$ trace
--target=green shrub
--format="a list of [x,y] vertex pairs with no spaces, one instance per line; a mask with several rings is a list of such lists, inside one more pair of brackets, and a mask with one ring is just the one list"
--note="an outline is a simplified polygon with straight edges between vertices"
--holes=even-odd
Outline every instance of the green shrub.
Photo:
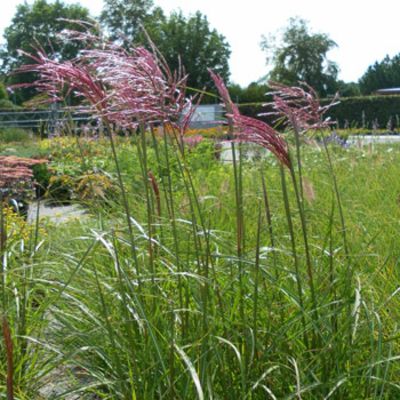
[[29,131],[19,128],[4,128],[0,130],[0,142],[4,143],[23,142],[29,141],[31,137],[32,133]]
[[[392,95],[394,96],[366,96],[341,98],[340,103],[331,108],[327,114],[333,120],[338,121],[339,128],[350,127],[354,127],[372,129],[373,127],[380,128],[387,128],[389,124],[392,129],[400,129],[400,96]],[[244,115],[257,118],[263,120],[268,123],[273,125],[275,120],[274,116],[264,116],[260,117],[259,114],[270,111],[261,103],[247,103],[239,106],[241,111]],[[329,104],[332,99],[324,99],[321,104]]]
[[2,99],[4,98],[0,99],[0,110],[14,110],[20,108],[17,106],[9,100],[7,99]]
[[373,128],[373,125],[385,129],[391,119],[392,128],[399,128],[400,106],[400,96],[392,96],[367,96],[343,98],[338,105],[330,109],[328,114],[333,119],[338,121],[341,128],[345,126],[346,122],[351,126],[356,127],[360,127]]
[[34,166],[32,168],[34,176],[34,179],[37,185],[38,193],[39,195],[43,195],[46,191],[49,185],[52,174],[48,167],[47,163],[42,163],[44,164],[38,164]]
[[106,200],[116,196],[115,195],[117,188],[116,186],[110,177],[104,174],[98,173],[88,173],[80,177],[74,189],[80,200],[86,201],[93,200]]
[[0,82],[0,100],[8,99],[8,94],[5,86],[3,82]]
[[70,202],[73,197],[74,191],[75,183],[74,179],[67,175],[55,175],[49,178],[49,182],[46,193],[46,195],[52,202],[56,203],[65,204]]

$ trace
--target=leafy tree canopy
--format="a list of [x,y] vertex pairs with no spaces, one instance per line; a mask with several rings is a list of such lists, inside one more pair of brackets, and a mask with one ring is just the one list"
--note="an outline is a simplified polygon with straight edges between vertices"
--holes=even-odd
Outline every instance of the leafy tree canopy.
[[236,84],[229,85],[229,91],[233,100],[237,103],[259,103],[266,102],[268,98],[267,99],[267,94],[270,90],[267,84],[264,84],[256,82],[252,82],[246,87],[242,87]]
[[207,18],[199,12],[186,18],[181,12],[173,12],[170,16],[166,16],[160,7],[154,7],[153,0],[105,0],[105,5],[101,17],[101,21],[112,40],[120,41],[126,48],[138,44],[147,45],[148,41],[143,31],[142,26],[165,58],[171,70],[178,70],[182,64],[189,75],[188,85],[197,89],[201,89],[211,83],[207,68],[211,68],[225,79],[229,79],[229,70],[228,61],[230,54],[230,48],[224,37],[214,29],[210,28]]
[[355,97],[360,96],[360,88],[357,82],[345,82],[341,80],[340,79],[337,83],[337,90],[341,98],[342,97]]
[[0,81],[0,100],[7,100],[8,98],[8,94],[6,89],[4,83]]
[[360,89],[362,94],[370,94],[379,89],[387,88],[400,87],[400,53],[392,58],[387,55],[382,61],[378,62],[378,61],[371,65],[360,79],[359,82]]
[[264,36],[262,40],[261,47],[267,54],[267,64],[273,65],[269,77],[270,79],[276,81],[289,85],[296,85],[299,81],[303,81],[311,85],[322,97],[336,92],[336,80],[338,72],[338,65],[327,58],[327,53],[338,45],[324,33],[311,33],[306,21],[300,18],[291,18],[287,27],[285,28],[279,41],[273,36],[268,38]]
[[132,45],[137,42],[141,42],[143,38],[141,26],[149,25],[150,29],[153,25],[163,21],[165,18],[161,9],[157,7],[155,8],[152,0],[104,0],[104,6],[100,18],[101,23],[105,27],[109,34],[110,39],[120,41],[127,47]]
[[[85,8],[77,4],[73,5],[67,5],[58,0],[54,2],[47,2],[47,0],[37,0],[32,4],[24,3],[19,5],[10,25],[5,30],[4,36],[5,44],[1,52],[3,63],[1,68],[3,73],[7,73],[24,64],[28,63],[32,63],[32,60],[19,52],[19,48],[27,52],[32,52],[34,47],[39,45],[47,52],[55,55],[60,59],[70,59],[76,56],[80,48],[79,43],[68,42],[57,40],[57,35],[64,29],[84,30],[84,28],[74,23],[68,21],[73,20],[90,21],[89,11]],[[30,82],[34,79],[33,75],[20,74],[10,76],[8,83]],[[34,91],[30,89],[18,90],[17,97],[18,102],[26,101],[34,95]]]
[[165,58],[172,70],[177,70],[181,63],[189,75],[188,85],[194,88],[201,89],[211,84],[211,80],[207,68],[210,68],[222,76],[224,80],[228,81],[229,77],[229,66],[228,62],[231,51],[225,37],[210,27],[207,18],[199,12],[185,18],[181,12],[175,12],[161,22],[158,27],[153,25],[149,31],[155,43]]
[[[142,24],[173,70],[177,70],[182,64],[189,75],[188,86],[201,89],[211,83],[207,68],[211,68],[225,79],[229,80],[229,64],[230,48],[225,38],[209,26],[207,18],[199,12],[186,18],[181,12],[175,12],[166,17],[161,9],[153,6],[153,0],[106,0],[100,19],[111,40],[121,41],[127,47],[148,43],[141,27]],[[70,20],[90,20],[89,11],[78,5],[66,5],[59,0],[52,2],[45,0],[37,0],[31,5],[24,3],[19,5],[12,22],[5,32],[6,43],[2,51],[3,60],[2,71],[8,73],[23,64],[32,63],[29,58],[19,53],[19,49],[32,52],[34,46],[39,44],[49,53],[53,54],[60,59],[70,59],[76,56],[82,45],[76,42],[63,42],[56,39],[58,33],[64,29],[85,29]],[[20,104],[35,95],[33,89],[24,89],[17,92],[17,100]],[[34,78],[34,75],[11,75],[7,83],[31,82]]]

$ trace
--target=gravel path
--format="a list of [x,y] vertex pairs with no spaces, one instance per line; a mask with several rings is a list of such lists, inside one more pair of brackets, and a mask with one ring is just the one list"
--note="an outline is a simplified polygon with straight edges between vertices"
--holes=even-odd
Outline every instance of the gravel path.
[[[86,217],[86,212],[81,206],[74,204],[71,205],[57,206],[50,205],[44,201],[39,204],[39,219],[47,218],[52,222],[56,224],[64,223],[70,220],[75,219],[80,219]],[[38,209],[38,204],[35,202],[30,204],[28,211],[28,221],[33,224],[36,220]]]

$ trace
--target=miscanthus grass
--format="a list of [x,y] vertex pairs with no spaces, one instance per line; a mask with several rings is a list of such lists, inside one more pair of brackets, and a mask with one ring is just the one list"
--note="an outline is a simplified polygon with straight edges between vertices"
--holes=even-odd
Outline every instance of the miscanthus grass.
[[[210,72],[228,112],[226,116],[232,139],[232,163],[221,163],[209,152],[201,153],[201,145],[190,147],[183,141],[192,107],[185,94],[185,75],[171,73],[156,50],[133,49],[129,52],[106,43],[98,44],[92,36],[78,37],[94,45],[76,60],[66,63],[55,61],[39,51],[34,64],[23,69],[39,72],[38,88],[58,97],[67,86],[85,98],[104,123],[113,164],[109,169],[119,189],[107,203],[88,204],[91,217],[61,226],[48,226],[47,235],[33,234],[31,246],[12,246],[2,225],[1,257],[3,338],[1,346],[0,391],[4,398],[44,398],[50,380],[60,378],[66,384],[54,398],[123,399],[291,399],[390,399],[399,397],[399,363],[397,240],[400,186],[396,180],[399,156],[386,150],[346,150],[315,142],[310,144],[310,130],[325,129],[324,111],[311,88],[273,85],[273,112],[287,124],[287,133],[281,135],[268,125],[240,115],[219,75]],[[122,150],[113,130],[119,126],[132,131],[131,144]],[[262,146],[269,155],[248,161],[243,155],[247,146]]]

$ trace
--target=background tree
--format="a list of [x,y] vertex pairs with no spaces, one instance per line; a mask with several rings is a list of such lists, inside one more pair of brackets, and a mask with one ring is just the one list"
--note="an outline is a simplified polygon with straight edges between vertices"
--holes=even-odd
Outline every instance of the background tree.
[[233,84],[229,86],[229,90],[232,98],[235,102],[240,104],[249,103],[262,103],[268,101],[267,94],[270,90],[267,84],[263,84],[258,82],[252,82],[246,87],[242,87],[237,84]]
[[359,83],[360,89],[362,94],[370,94],[375,91],[379,89],[396,87],[400,87],[400,53],[392,58],[387,55],[383,60],[379,62],[375,62],[372,66],[369,66],[367,70],[361,78],[360,77]]
[[228,61],[230,54],[230,48],[224,37],[214,29],[210,28],[207,18],[199,12],[186,18],[181,12],[174,12],[169,16],[165,16],[161,8],[155,7],[152,0],[106,0],[101,17],[101,21],[112,40],[120,41],[126,47],[137,45],[148,45],[147,40],[141,28],[142,24],[150,37],[161,52],[172,70],[178,69],[182,64],[189,75],[189,86],[200,89],[211,83],[207,68],[211,68],[221,75],[225,80],[229,80],[229,68]]
[[[74,23],[65,20],[73,20],[90,21],[89,11],[85,8],[77,4],[73,5],[66,5],[58,0],[50,4],[45,0],[37,0],[32,4],[24,3],[19,5],[10,25],[5,30],[4,36],[5,44],[1,52],[3,63],[1,69],[3,73],[8,73],[22,65],[28,63],[32,63],[31,59],[22,54],[17,50],[21,49],[27,52],[32,52],[34,47],[39,44],[47,52],[53,54],[60,59],[70,59],[76,56],[80,48],[79,43],[73,43],[57,40],[57,34],[66,29],[83,30],[84,28]],[[33,97],[36,92],[32,89],[23,89],[16,91],[15,97],[17,102],[21,103]],[[31,82],[35,76],[31,74],[18,74],[9,76],[7,83]]]
[[188,85],[194,88],[201,89],[205,86],[210,86],[211,80],[207,68],[210,68],[222,76],[224,80],[228,81],[229,77],[229,66],[228,62],[231,51],[229,45],[224,36],[220,34],[214,29],[210,28],[207,18],[199,12],[185,18],[181,12],[174,12],[157,27],[153,27],[150,32],[155,43],[165,58],[172,70],[179,68],[181,62],[189,76]]
[[345,82],[341,80],[340,79],[337,83],[337,92],[339,93],[340,97],[356,97],[361,95],[359,84],[355,82]]
[[104,6],[100,18],[102,24],[108,32],[111,40],[122,41],[122,44],[126,47],[132,46],[138,42],[143,42],[143,38],[141,26],[146,26],[147,31],[153,31],[155,26],[165,21],[165,17],[161,8],[155,7],[152,0],[104,0]]
[[0,81],[0,110],[7,109],[12,109],[14,108],[14,104],[13,103],[9,98],[9,96],[5,86],[3,82]]
[[269,75],[269,79],[289,85],[293,85],[301,81],[307,82],[310,85],[322,96],[333,94],[336,90],[336,82],[338,71],[338,65],[327,58],[327,53],[337,45],[328,35],[321,33],[311,33],[306,21],[300,18],[291,18],[288,25],[283,32],[281,40],[279,42],[273,37],[268,38],[264,37],[261,44],[262,49],[266,51],[267,55],[267,64],[272,65],[272,69]]

